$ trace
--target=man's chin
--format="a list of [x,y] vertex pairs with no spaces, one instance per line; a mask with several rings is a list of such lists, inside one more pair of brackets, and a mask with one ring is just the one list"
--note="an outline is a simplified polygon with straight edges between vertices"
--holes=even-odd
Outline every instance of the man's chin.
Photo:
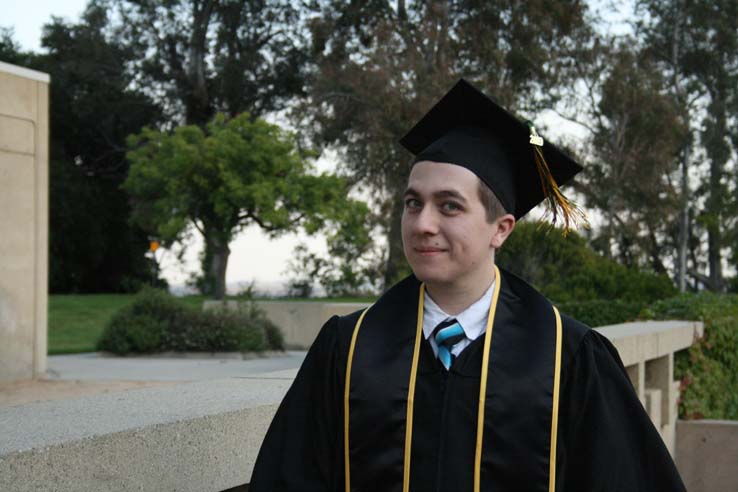
[[446,275],[441,272],[434,271],[430,269],[419,268],[413,270],[415,275],[418,280],[427,284],[436,285],[444,285],[449,283],[449,280]]

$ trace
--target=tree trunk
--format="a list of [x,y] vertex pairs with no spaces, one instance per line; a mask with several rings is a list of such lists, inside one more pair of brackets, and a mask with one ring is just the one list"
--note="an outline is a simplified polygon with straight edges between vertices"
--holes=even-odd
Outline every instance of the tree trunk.
[[403,197],[398,193],[394,193],[392,199],[392,205],[390,217],[390,226],[388,232],[388,248],[389,252],[384,277],[384,289],[386,290],[398,280],[402,272],[405,261],[402,243],[401,228],[401,220],[404,207],[404,202]]
[[689,185],[688,180],[689,158],[691,149],[689,144],[683,149],[681,167],[681,189],[682,201],[678,234],[677,286],[680,292],[686,292],[687,261],[687,256],[689,233],[688,229],[689,225]]
[[205,58],[207,54],[207,32],[210,24],[214,6],[216,2],[212,0],[206,0],[201,3],[193,2],[192,21],[192,31],[189,41],[186,72],[188,84],[187,93],[184,99],[187,124],[204,125],[212,115],[210,109],[210,99],[205,74]]
[[212,282],[213,287],[213,297],[217,300],[223,300],[226,293],[226,272],[228,260],[230,252],[227,242],[222,242],[215,239],[209,239],[208,243],[210,250],[210,262],[208,274]]
[[712,101],[708,109],[712,120],[708,123],[705,137],[707,155],[710,160],[709,193],[707,204],[708,258],[710,290],[714,292],[722,292],[724,285],[721,254],[724,199],[722,180],[725,170],[725,166],[730,157],[730,150],[725,140],[727,133],[727,123],[724,104],[725,94],[720,90],[710,93]]

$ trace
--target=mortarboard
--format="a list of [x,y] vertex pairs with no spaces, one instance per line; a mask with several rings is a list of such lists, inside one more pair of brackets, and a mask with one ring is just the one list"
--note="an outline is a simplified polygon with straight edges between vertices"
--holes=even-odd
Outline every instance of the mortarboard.
[[554,225],[559,214],[563,217],[566,232],[572,223],[586,222],[584,214],[560,192],[558,186],[562,185],[583,169],[570,157],[537,134],[532,124],[518,119],[462,78],[436,104],[399,142],[416,157],[415,163],[425,160],[460,165],[475,173],[496,195],[505,209],[519,219],[545,199]]

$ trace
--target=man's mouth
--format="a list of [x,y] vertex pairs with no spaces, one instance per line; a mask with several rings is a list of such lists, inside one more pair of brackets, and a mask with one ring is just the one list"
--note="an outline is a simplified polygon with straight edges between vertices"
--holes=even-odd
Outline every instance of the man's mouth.
[[428,255],[428,256],[436,254],[441,253],[446,250],[441,248],[431,247],[417,247],[415,248],[414,248],[417,253],[421,255]]

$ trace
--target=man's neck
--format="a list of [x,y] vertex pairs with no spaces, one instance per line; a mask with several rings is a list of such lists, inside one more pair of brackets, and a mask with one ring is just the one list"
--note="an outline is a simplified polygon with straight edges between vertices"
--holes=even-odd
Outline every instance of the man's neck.
[[486,275],[480,275],[480,278],[452,285],[446,284],[426,283],[426,290],[435,303],[446,313],[453,316],[459,314],[475,302],[480,299],[495,279],[495,274],[494,263]]

